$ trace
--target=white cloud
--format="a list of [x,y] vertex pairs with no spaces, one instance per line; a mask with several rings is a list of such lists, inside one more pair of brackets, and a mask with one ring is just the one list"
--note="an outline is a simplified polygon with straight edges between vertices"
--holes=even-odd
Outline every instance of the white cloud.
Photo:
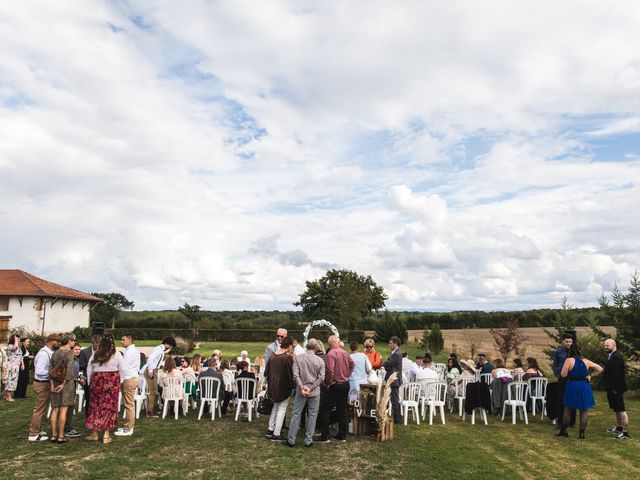
[[193,2],[189,8],[167,0],[159,2],[47,3],[26,1],[0,7],[0,221],[3,237],[0,266],[17,267],[86,290],[119,290],[133,297],[139,307],[166,308],[188,301],[210,308],[289,308],[307,279],[319,277],[329,265],[373,275],[390,292],[389,306],[401,308],[501,308],[553,305],[567,292],[573,304],[594,304],[597,291],[625,281],[640,263],[638,146],[603,140],[638,133],[640,82],[640,22],[632,5],[591,2],[457,3],[410,1],[399,6],[385,1],[337,3],[299,2]]

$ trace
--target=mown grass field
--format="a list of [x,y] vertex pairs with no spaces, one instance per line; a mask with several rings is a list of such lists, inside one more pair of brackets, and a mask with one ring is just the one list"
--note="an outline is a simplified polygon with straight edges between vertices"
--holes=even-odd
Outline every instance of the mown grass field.
[[369,438],[349,436],[347,444],[319,444],[310,449],[302,447],[300,436],[296,448],[290,449],[264,439],[268,419],[263,416],[250,424],[245,420],[236,423],[230,415],[212,422],[208,419],[198,420],[194,411],[179,419],[139,419],[134,437],[115,438],[113,444],[105,445],[74,438],[67,445],[53,445],[47,442],[32,444],[25,440],[33,402],[31,398],[13,403],[0,402],[0,479],[49,479],[54,478],[99,479],[159,478],[170,479],[253,479],[276,478],[288,479],[327,478],[358,479],[598,479],[606,477],[625,479],[640,479],[640,451],[636,435],[640,409],[640,399],[628,394],[627,403],[631,418],[632,441],[623,442],[616,441],[604,430],[613,423],[613,415],[608,408],[603,394],[597,393],[598,406],[592,411],[586,441],[579,441],[575,431],[570,431],[571,438],[554,438],[555,429],[548,420],[532,419],[529,425],[504,423],[497,417],[489,417],[489,426],[465,424],[456,414],[447,415],[447,424],[398,426],[394,441],[377,443]]

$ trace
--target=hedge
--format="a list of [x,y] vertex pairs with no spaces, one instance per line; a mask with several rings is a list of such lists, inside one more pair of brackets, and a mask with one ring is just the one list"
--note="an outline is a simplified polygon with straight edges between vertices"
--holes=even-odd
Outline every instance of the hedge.
[[[107,329],[106,332],[112,334],[116,338],[120,338],[124,333],[129,333],[133,336],[135,340],[160,340],[165,337],[170,336],[178,336],[189,339],[204,341],[255,342],[272,342],[275,338],[275,330],[219,329],[204,329],[200,330],[182,329],[135,329],[117,328],[115,329]],[[365,332],[362,330],[351,330],[349,331],[340,331],[341,338],[345,343],[354,340],[362,343],[365,338]],[[310,332],[310,337],[316,338],[326,342],[328,338],[332,333],[330,330],[314,329]],[[303,341],[303,330],[289,330],[288,335],[300,341]]]

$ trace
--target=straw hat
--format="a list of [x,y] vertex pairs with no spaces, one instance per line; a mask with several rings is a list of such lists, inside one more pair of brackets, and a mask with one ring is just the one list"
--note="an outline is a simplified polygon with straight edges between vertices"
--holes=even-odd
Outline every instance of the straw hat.
[[459,364],[464,368],[466,368],[475,374],[476,373],[475,362],[471,359],[467,360],[461,359],[463,360],[459,360]]

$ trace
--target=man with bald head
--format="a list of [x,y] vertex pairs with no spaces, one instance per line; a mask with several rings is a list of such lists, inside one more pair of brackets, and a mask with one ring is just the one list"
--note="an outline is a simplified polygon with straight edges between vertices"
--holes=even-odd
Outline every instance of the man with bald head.
[[626,390],[625,365],[624,359],[617,349],[616,342],[612,339],[607,339],[604,343],[604,347],[608,355],[608,360],[605,367],[604,376],[604,382],[607,395],[607,399],[610,407],[616,414],[617,425],[607,430],[608,432],[616,434],[616,439],[625,440],[629,439],[628,426],[628,416],[626,412],[623,395]]
[[280,349],[280,343],[283,338],[287,336],[287,330],[283,328],[278,328],[276,336],[276,340],[266,348],[264,356],[265,366],[269,359],[272,354]]
[[327,389],[326,401],[322,407],[319,415],[321,435],[317,443],[327,443],[332,440],[329,434],[330,418],[330,413],[333,407],[336,406],[338,417],[339,431],[333,440],[339,443],[345,443],[348,429],[348,412],[349,378],[355,366],[354,362],[349,354],[341,348],[339,338],[334,335],[329,337],[328,342],[330,349],[325,358],[325,374],[324,383]]

